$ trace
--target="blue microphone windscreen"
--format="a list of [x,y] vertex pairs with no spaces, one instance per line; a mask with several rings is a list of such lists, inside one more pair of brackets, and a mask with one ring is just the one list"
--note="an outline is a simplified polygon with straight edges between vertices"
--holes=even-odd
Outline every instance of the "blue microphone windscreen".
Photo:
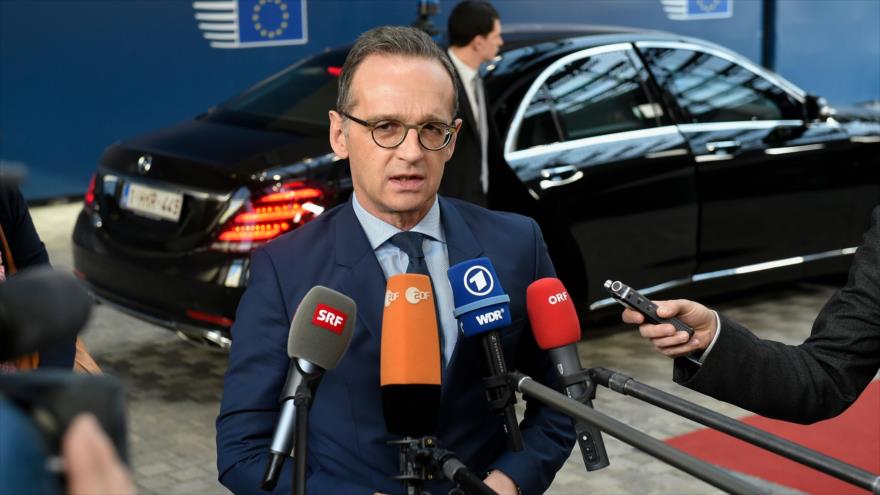
[[488,258],[483,257],[463,262],[450,267],[447,273],[452,289],[455,307],[455,315],[463,332],[468,337],[511,325],[511,319],[509,305],[509,297],[505,294],[492,264]]

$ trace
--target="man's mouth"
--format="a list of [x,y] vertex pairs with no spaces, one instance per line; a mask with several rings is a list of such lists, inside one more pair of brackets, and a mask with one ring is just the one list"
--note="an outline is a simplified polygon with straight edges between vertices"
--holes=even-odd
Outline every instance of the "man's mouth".
[[420,185],[424,180],[424,176],[417,174],[398,174],[390,177],[391,183],[402,187],[414,187]]

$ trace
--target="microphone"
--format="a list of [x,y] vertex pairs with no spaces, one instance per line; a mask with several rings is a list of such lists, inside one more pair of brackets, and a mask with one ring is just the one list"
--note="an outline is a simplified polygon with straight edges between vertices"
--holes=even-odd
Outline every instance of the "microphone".
[[411,438],[421,438],[421,441],[404,440],[396,443],[401,446],[401,475],[395,478],[405,482],[407,493],[421,493],[421,482],[430,476],[432,462],[448,478],[466,489],[466,493],[495,494],[451,452],[440,448],[434,436],[438,427],[441,396],[441,358],[438,326],[430,277],[420,274],[399,274],[389,277],[386,288],[382,328],[380,366],[380,379],[383,413],[388,433]]
[[504,292],[493,266],[488,258],[482,257],[457,264],[449,268],[447,273],[452,289],[455,307],[454,314],[462,331],[467,337],[483,334],[483,346],[488,364],[490,376],[484,379],[491,408],[495,413],[503,418],[502,426],[506,434],[510,450],[515,452],[523,450],[523,442],[514,408],[516,400],[513,390],[507,381],[507,369],[497,329],[509,326],[511,322],[509,303],[510,299]]
[[[568,396],[592,408],[591,396],[594,390],[586,372],[582,368],[575,344],[581,338],[581,331],[576,310],[572,301],[560,280],[555,278],[542,278],[530,284],[527,290],[527,311],[537,345],[548,352],[549,356],[560,376]],[[587,422],[573,420],[575,429],[585,465],[588,471],[593,471],[609,466],[609,461],[599,429]]]
[[291,360],[288,375],[280,396],[282,407],[270,447],[270,457],[260,487],[269,492],[276,486],[285,457],[293,456],[295,438],[294,429],[297,419],[297,399],[304,400],[305,410],[301,412],[307,415],[310,401],[325,371],[336,367],[344,354],[350,342],[356,319],[356,304],[352,299],[334,290],[321,286],[315,286],[302,298],[291,323],[288,341],[288,355]]
[[49,267],[40,267],[27,270],[11,277],[0,285],[0,362],[32,353],[59,341],[76,335],[85,325],[88,320],[93,304],[91,297],[78,281],[69,275],[55,271]]
[[380,366],[380,381],[383,413],[388,433],[409,437],[418,437],[434,435],[438,426],[441,395],[441,365],[439,335],[430,277],[419,274],[398,274],[388,278],[382,324]]

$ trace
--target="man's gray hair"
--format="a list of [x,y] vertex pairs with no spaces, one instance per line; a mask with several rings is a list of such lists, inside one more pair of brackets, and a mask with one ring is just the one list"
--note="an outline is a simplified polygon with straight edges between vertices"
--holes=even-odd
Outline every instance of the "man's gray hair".
[[454,117],[457,112],[458,104],[458,95],[453,66],[446,54],[441,50],[431,37],[422,30],[410,27],[390,26],[382,26],[370,30],[362,34],[355,42],[345,60],[340,77],[337,104],[337,111],[349,112],[354,103],[351,93],[351,86],[356,69],[369,55],[408,56],[438,61],[445,69],[450,76],[453,92],[453,104],[452,113]]

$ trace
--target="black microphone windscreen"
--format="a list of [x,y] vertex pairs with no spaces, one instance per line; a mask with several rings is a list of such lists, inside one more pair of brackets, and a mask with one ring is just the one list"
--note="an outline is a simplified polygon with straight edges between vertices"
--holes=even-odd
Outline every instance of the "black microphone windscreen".
[[7,360],[32,353],[65,339],[73,337],[86,325],[94,301],[83,286],[73,276],[53,270],[49,267],[31,268],[13,276],[0,285],[0,360]]
[[356,320],[356,303],[350,298],[334,290],[321,286],[314,286],[303,298],[299,305],[291,323],[288,344],[288,357],[303,359],[326,370],[335,368],[344,354],[351,339]]

